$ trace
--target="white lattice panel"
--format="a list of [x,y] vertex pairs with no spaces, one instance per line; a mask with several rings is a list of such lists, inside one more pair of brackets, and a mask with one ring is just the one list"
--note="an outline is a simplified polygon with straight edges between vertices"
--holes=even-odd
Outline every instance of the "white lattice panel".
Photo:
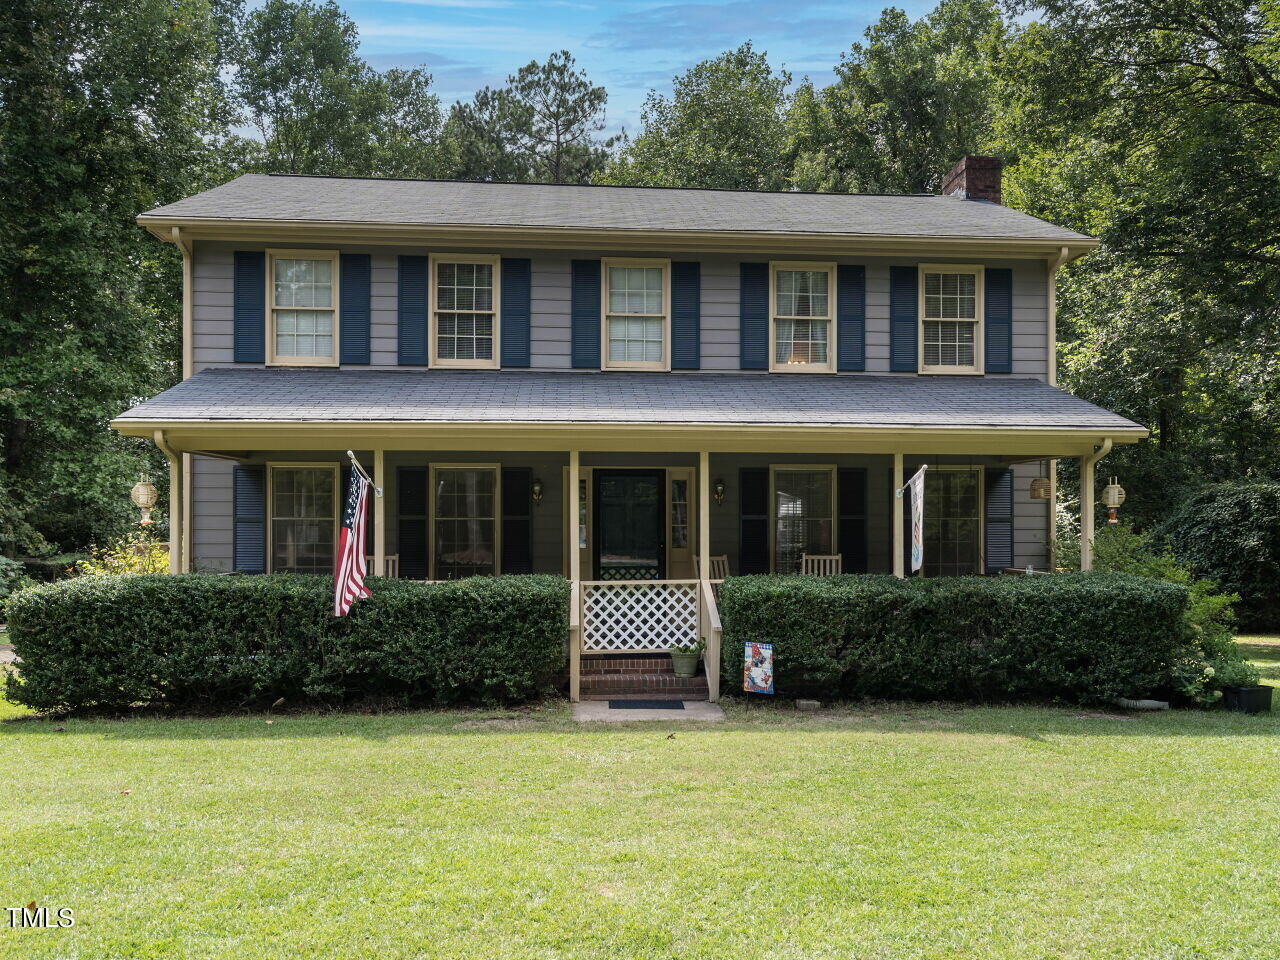
[[583,612],[582,625],[583,649],[593,651],[665,650],[677,646],[687,646],[698,642],[698,598],[696,581],[655,581],[615,583],[590,582],[582,584]]

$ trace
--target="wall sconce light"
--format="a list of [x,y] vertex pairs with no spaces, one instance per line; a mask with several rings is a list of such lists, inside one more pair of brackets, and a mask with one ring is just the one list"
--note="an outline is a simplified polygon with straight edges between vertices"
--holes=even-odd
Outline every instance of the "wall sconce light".
[[726,482],[721,478],[717,478],[713,484],[713,496],[717,505],[722,505],[724,501],[726,493]]
[[531,491],[532,499],[535,504],[541,504],[543,497],[543,482],[539,479],[533,479],[531,486]]

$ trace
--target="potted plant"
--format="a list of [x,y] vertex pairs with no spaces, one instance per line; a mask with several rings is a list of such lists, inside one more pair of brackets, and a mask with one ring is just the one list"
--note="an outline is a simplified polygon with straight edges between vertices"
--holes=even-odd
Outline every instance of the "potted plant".
[[674,672],[677,677],[686,678],[691,678],[696,675],[700,659],[705,648],[705,641],[701,639],[696,643],[677,646],[670,651]]
[[1244,661],[1230,661],[1216,665],[1214,679],[1223,691],[1223,702],[1226,709],[1237,712],[1252,714],[1270,711],[1271,707],[1272,687],[1259,684],[1260,674],[1254,666]]

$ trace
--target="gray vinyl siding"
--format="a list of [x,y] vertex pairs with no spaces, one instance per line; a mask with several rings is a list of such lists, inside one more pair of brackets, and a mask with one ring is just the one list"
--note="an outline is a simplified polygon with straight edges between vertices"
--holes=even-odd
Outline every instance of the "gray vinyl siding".
[[225,572],[232,569],[233,499],[233,463],[215,458],[192,456],[192,568],[198,572]]
[[[889,374],[889,267],[927,262],[981,262],[986,266],[1013,269],[1013,376],[1044,378],[1046,373],[1047,327],[1047,269],[1042,260],[984,260],[949,257],[888,258],[840,257],[835,262],[866,265],[866,372]],[[702,255],[649,251],[627,256],[698,260],[702,264],[701,321],[701,370],[713,372],[736,371],[739,367],[739,263],[749,261],[797,259],[793,256],[708,254]],[[530,257],[532,264],[531,293],[531,364],[534,369],[559,370],[570,369],[570,262],[576,258],[600,259],[600,251],[555,251],[499,250],[502,256]],[[261,249],[249,244],[198,242],[195,247],[193,311],[195,369],[232,364],[232,254],[237,249]],[[402,254],[427,254],[433,250],[421,247],[366,247],[350,248],[371,254],[371,367],[395,367],[397,358],[397,257]]]
[[1029,491],[1031,480],[1041,475],[1041,463],[1014,464],[1014,566],[1020,568],[1031,566],[1036,569],[1047,569],[1049,553],[1049,500],[1032,500]]

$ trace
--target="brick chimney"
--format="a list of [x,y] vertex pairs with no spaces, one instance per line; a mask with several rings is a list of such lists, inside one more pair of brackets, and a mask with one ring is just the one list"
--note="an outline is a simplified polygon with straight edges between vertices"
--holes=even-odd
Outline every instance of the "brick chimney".
[[943,179],[940,191],[942,195],[1001,203],[1002,163],[1001,158],[988,156],[964,156]]

